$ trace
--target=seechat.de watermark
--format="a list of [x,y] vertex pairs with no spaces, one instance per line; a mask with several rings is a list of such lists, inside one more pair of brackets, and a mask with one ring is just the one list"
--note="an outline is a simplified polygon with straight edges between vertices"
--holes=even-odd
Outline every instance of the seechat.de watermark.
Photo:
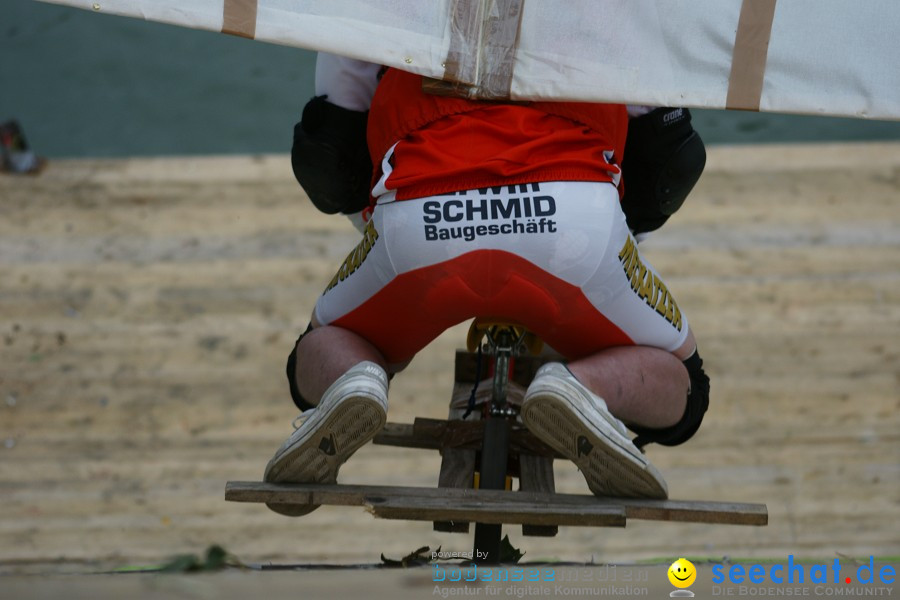
[[718,597],[731,596],[769,597],[774,596],[814,597],[848,597],[855,598],[875,596],[892,596],[897,570],[891,565],[876,565],[874,557],[869,557],[867,562],[850,565],[842,564],[840,557],[826,563],[806,565],[796,561],[793,555],[789,555],[786,563],[752,564],[713,565],[711,594]]

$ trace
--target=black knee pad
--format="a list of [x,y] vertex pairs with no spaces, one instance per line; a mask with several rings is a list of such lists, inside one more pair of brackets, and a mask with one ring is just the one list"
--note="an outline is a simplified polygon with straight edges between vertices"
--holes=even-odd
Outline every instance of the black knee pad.
[[625,151],[621,166],[625,193],[621,204],[629,227],[636,234],[655,230],[662,226],[682,205],[704,170],[706,159],[705,147],[700,137],[692,128],[690,111],[686,108],[658,108],[645,115],[631,119],[629,123]]
[[314,408],[314,406],[307,402],[300,393],[296,381],[296,351],[297,345],[304,336],[312,330],[311,322],[305,330],[297,339],[287,361],[286,369],[286,373],[289,384],[290,394],[296,406],[302,411]]
[[310,100],[304,108],[301,122],[295,125],[291,158],[293,171],[297,180],[317,209],[327,214],[343,213],[350,214],[361,211],[369,205],[369,195],[373,170],[366,139],[366,132],[368,113],[344,109],[327,101],[325,96],[318,96]]
[[674,446],[684,443],[694,435],[699,428],[709,403],[709,393],[710,387],[709,378],[702,369],[703,362],[696,350],[690,357],[683,362],[689,373],[691,388],[687,398],[685,411],[680,421],[671,427],[660,429],[633,426],[630,428],[638,434],[634,441],[635,445],[640,448],[649,443],[658,443],[665,446]]

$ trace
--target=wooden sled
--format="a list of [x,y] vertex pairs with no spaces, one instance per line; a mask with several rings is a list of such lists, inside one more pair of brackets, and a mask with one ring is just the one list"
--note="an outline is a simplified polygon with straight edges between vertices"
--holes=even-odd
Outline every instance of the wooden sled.
[[[468,350],[456,352],[456,382],[473,383],[481,381],[483,369],[492,379],[491,400],[474,413],[482,418],[461,420],[463,410],[451,408],[451,420],[416,418],[413,424],[388,423],[372,442],[377,444],[440,451],[443,459],[437,488],[423,487],[328,484],[277,484],[233,481],[226,484],[225,500],[274,504],[305,504],[363,506],[377,518],[432,521],[436,531],[467,533],[475,522],[473,557],[483,557],[483,562],[499,562],[503,524],[521,525],[523,536],[555,536],[560,526],[624,527],[629,519],[762,526],[769,522],[765,504],[679,500],[659,500],[600,498],[588,494],[556,494],[552,462],[560,456],[516,421],[517,408],[507,401],[510,382],[526,387],[544,359],[534,355],[540,351],[540,342],[519,326],[476,322],[469,331]],[[474,353],[486,337],[485,355]],[[511,491],[513,478],[519,479],[518,491]]]

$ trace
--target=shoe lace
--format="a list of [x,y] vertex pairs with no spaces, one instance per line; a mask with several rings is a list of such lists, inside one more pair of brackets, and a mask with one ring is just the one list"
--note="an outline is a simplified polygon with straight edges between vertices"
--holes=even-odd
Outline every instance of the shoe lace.
[[298,416],[293,419],[292,424],[293,429],[296,430],[302,425],[304,421],[308,419],[316,409],[315,408],[311,408],[301,412]]

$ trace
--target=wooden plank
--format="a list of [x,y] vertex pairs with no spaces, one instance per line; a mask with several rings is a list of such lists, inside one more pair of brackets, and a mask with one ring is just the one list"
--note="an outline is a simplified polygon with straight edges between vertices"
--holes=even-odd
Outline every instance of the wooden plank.
[[387,423],[382,431],[375,436],[372,443],[393,446],[439,450],[443,448],[457,448],[480,449],[483,429],[483,423],[479,421],[466,421],[416,418],[413,425],[405,424]]
[[[519,471],[520,491],[526,491],[539,492],[551,494],[555,492],[555,483],[552,458],[522,453],[519,457]],[[554,525],[547,526],[533,525],[523,525],[522,532],[524,536],[547,537],[555,537],[558,533],[558,527]]]
[[[476,452],[472,450],[449,448],[442,451],[442,459],[438,485],[439,488],[471,488],[473,484],[473,475],[475,468]],[[469,522],[454,520],[452,521],[435,521],[433,526],[435,531],[458,533],[469,533]]]
[[369,504],[365,507],[377,518],[432,521],[437,520],[464,520],[474,522],[501,524],[515,524],[543,526],[569,525],[611,527],[624,527],[626,523],[625,507],[609,504],[580,505],[551,505],[529,502],[500,502],[484,499],[449,500],[445,498],[406,496],[398,496]]
[[[442,459],[438,483],[438,488],[473,488],[475,475],[477,451],[473,449],[467,449],[446,447],[441,450]],[[469,521],[433,521],[433,530],[451,533],[468,533],[470,528]],[[452,401],[448,411],[448,421],[454,421],[461,422],[467,410],[459,407],[454,408]],[[451,397],[455,398],[460,390],[471,385],[455,380],[454,389]],[[480,411],[472,411],[470,421],[479,420],[481,416]],[[459,367],[460,357],[457,352],[456,366]],[[416,425],[422,422],[417,420],[413,427],[415,433]],[[478,437],[483,435],[479,428]]]
[[652,500],[601,498],[588,495],[562,494],[549,494],[536,492],[445,488],[335,484],[275,484],[236,481],[227,483],[225,497],[228,501],[297,504],[316,503],[330,505],[361,506],[395,497],[411,496],[441,499],[445,502],[457,502],[477,498],[492,502],[541,504],[547,507],[564,506],[592,506],[608,504],[625,507],[626,518],[662,521],[710,523],[760,526],[768,523],[768,512],[764,504],[683,500]]
[[768,524],[768,512],[765,504],[726,502],[662,500],[642,500],[630,499],[621,501],[625,504],[628,518],[633,519],[703,523],[763,526]]
[[472,488],[476,454],[474,450],[446,449],[442,454],[442,460],[439,478],[438,487],[443,488]]
[[[413,425],[389,422],[373,439],[373,443],[390,446],[439,450],[445,448],[459,448],[481,450],[483,421],[470,421],[416,418]],[[557,458],[564,458],[528,431],[520,427],[516,427],[511,431],[509,452],[512,457],[522,453],[526,453]]]
[[435,450],[440,449],[439,440],[415,435],[412,424],[405,424],[389,422],[385,424],[385,427],[371,440],[375,444],[411,448],[430,449]]

